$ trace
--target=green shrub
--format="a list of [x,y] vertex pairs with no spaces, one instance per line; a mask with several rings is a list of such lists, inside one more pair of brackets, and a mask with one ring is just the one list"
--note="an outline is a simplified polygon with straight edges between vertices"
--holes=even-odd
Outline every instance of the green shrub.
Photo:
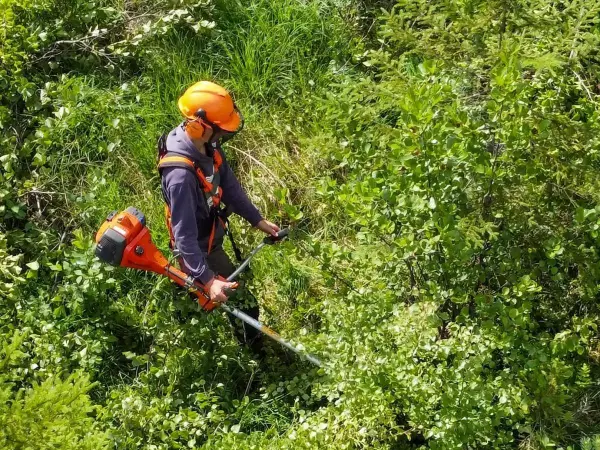
[[[360,2],[334,1],[162,1],[146,5],[138,3],[0,0],[0,129],[0,424],[2,447],[13,448],[264,448],[594,448],[598,432],[600,228],[597,28],[598,2],[437,1]],[[279,354],[275,345],[260,365],[234,340],[226,319],[218,312],[204,315],[184,294],[151,274],[110,268],[93,257],[93,233],[108,211],[136,205],[145,212],[156,243],[166,251],[166,238],[155,158],[155,139],[181,120],[174,101],[185,87],[199,78],[214,79],[232,89],[248,121],[245,131],[226,147],[227,157],[265,216],[295,228],[289,243],[264,250],[253,263],[251,286],[261,302],[264,320],[327,361],[323,370]],[[234,228],[244,249],[250,248],[260,238],[235,219]]]
[[60,377],[49,377],[46,381],[34,384],[30,387],[20,387],[13,371],[25,354],[19,350],[25,335],[14,333],[10,343],[5,335],[0,336],[0,424],[0,444],[6,449],[109,449],[109,440],[106,434],[98,430],[91,414],[95,411],[87,392],[94,387],[85,374],[75,373],[64,379]]
[[[546,16],[538,23],[527,23],[536,7],[509,3],[472,2],[467,4],[440,2],[402,2],[381,18],[380,48],[367,53],[360,61],[368,68],[365,77],[346,76],[316,112],[320,123],[315,136],[305,142],[319,156],[326,141],[329,173],[321,177],[317,193],[339,226],[356,230],[355,254],[368,250],[372,272],[354,264],[352,253],[336,255],[336,265],[357,267],[350,279],[371,281],[358,297],[351,293],[343,302],[329,302],[322,313],[335,329],[326,329],[321,346],[336,355],[336,382],[346,386],[340,402],[347,408],[358,403],[356,417],[385,442],[398,442],[401,435],[426,440],[429,448],[495,448],[515,445],[539,428],[546,429],[547,446],[563,442],[565,429],[578,430],[586,420],[575,419],[571,404],[586,390],[575,380],[590,377],[588,363],[598,338],[598,267],[596,210],[598,203],[598,107],[587,80],[577,72],[590,68],[590,50],[596,40],[592,15],[583,14],[573,5],[566,16]],[[423,328],[393,320],[407,314],[403,303],[410,303]],[[574,43],[566,54],[547,55],[549,46],[562,41]],[[571,29],[560,24],[577,19],[583,33],[574,42]]]

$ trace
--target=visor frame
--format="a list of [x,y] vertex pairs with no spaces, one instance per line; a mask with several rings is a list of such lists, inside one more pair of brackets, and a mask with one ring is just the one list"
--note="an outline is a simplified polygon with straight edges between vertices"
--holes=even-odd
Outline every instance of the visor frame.
[[[243,130],[245,124],[245,120],[243,115],[240,110],[235,103],[233,103],[234,111],[240,119],[240,122],[236,130],[233,131],[225,129],[207,119],[206,112],[202,108],[198,109],[194,115],[199,119],[205,122],[209,126],[213,129],[213,133],[218,132],[222,135],[216,140],[220,142],[219,145],[232,139],[236,135]],[[216,142],[211,138],[210,142]]]

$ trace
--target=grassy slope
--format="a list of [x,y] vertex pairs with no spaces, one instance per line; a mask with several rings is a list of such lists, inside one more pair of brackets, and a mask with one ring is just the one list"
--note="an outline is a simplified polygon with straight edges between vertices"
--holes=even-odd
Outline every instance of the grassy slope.
[[[169,35],[154,51],[139,79],[140,101],[131,106],[140,123],[121,127],[119,150],[106,161],[105,184],[96,190],[93,202],[82,205],[81,212],[89,215],[93,211],[89,224],[97,222],[105,211],[135,204],[146,213],[156,242],[165,250],[166,234],[163,223],[162,203],[155,168],[155,138],[181,120],[174,101],[186,86],[199,79],[214,79],[232,90],[246,118],[246,127],[243,133],[226,147],[226,151],[250,196],[266,216],[284,225],[290,224],[290,217],[280,205],[281,201],[301,207],[311,204],[312,179],[319,174],[319,162],[299,149],[302,127],[292,125],[308,104],[305,100],[327,84],[329,61],[340,56],[333,35],[336,24],[322,15],[318,3],[303,5],[290,0],[274,4],[257,1],[247,7],[225,1],[215,13],[218,30],[209,41],[185,33]],[[122,282],[112,307],[122,322],[133,324],[140,336],[134,338],[138,349],[127,349],[125,344],[121,350],[141,353],[149,350],[149,340],[161,352],[163,346],[176,346],[178,352],[184,352],[192,339],[209,339],[216,343],[207,354],[203,344],[192,350],[193,357],[207,360],[196,364],[174,358],[162,368],[175,373],[168,383],[176,386],[173,396],[180,398],[198,389],[193,383],[204,377],[212,378],[205,392],[224,405],[226,423],[237,423],[243,431],[269,430],[279,433],[291,425],[297,408],[312,409],[317,398],[301,399],[316,374],[310,367],[294,362],[288,367],[256,367],[232,339],[226,322],[217,313],[207,317],[203,314],[189,316],[185,327],[172,317],[189,313],[185,297],[171,306],[164,305],[174,293],[162,283],[157,296],[151,294],[154,279],[141,274],[129,274],[131,283]],[[296,337],[299,326],[313,327],[307,307],[309,297],[324,293],[315,262],[288,245],[280,249],[265,249],[253,263],[253,290],[262,302],[264,319],[284,334]],[[103,370],[108,389],[98,394],[114,396],[118,400],[127,397],[137,398],[146,406],[161,389],[150,395],[142,394],[132,385],[150,383],[137,369],[121,384],[119,371],[127,370],[121,361]],[[246,250],[256,244],[260,236],[240,220],[233,219],[237,238]],[[132,433],[146,434],[145,425],[128,423],[115,432],[128,442]],[[157,338],[159,333],[175,334],[182,330],[191,335],[175,343],[169,337]],[[218,387],[214,377],[222,369],[224,386]],[[324,224],[315,216],[311,227],[319,230]],[[112,418],[121,421],[128,415],[118,410]],[[234,406],[245,394],[249,403]],[[231,362],[224,365],[217,357],[221,354]],[[152,420],[159,420],[167,411],[162,409]],[[275,391],[279,382],[285,382],[282,392]],[[252,378],[259,384],[248,392]],[[291,381],[304,372],[303,380]],[[152,361],[159,368],[162,364],[153,357]],[[113,350],[115,360],[119,358],[118,352]],[[258,439],[268,439],[270,432]]]
[[[334,100],[320,102],[331,80],[330,61],[347,62],[352,50],[342,36],[335,9],[326,9],[317,2],[255,0],[250,3],[219,1],[213,15],[218,26],[210,36],[196,37],[186,32],[167,35],[141,63],[141,72],[125,86],[114,77],[72,77],[73,91],[84,89],[85,95],[62,93],[78,118],[72,120],[79,128],[57,132],[55,140],[65,146],[64,156],[38,177],[41,183],[65,193],[74,193],[59,210],[48,212],[49,217],[62,216],[69,228],[82,227],[86,237],[79,243],[90,255],[89,236],[108,211],[136,204],[146,213],[156,242],[166,251],[166,236],[155,164],[155,138],[180,120],[174,101],[186,86],[200,78],[215,79],[233,90],[247,120],[246,130],[225,149],[253,200],[268,217],[284,224],[293,223],[298,230],[293,243],[263,252],[254,263],[253,291],[262,299],[263,317],[283,334],[300,339],[333,360],[332,377],[298,362],[283,367],[276,359],[259,368],[233,340],[226,321],[218,314],[207,315],[193,311],[188,300],[165,282],[148,275],[124,271],[110,272],[118,282],[105,287],[101,280],[93,278],[90,290],[80,288],[77,274],[65,279],[63,296],[80,302],[68,305],[68,313],[46,313],[45,303],[60,304],[42,289],[55,293],[51,275],[40,280],[38,291],[31,287],[25,307],[44,314],[20,319],[41,336],[37,346],[70,344],[63,357],[74,359],[70,369],[82,367],[101,382],[91,395],[103,408],[98,412],[99,424],[111,430],[119,448],[168,448],[206,444],[207,448],[291,448],[318,444],[334,448],[394,444],[406,449],[423,443],[417,429],[415,443],[386,433],[405,427],[402,403],[412,392],[395,391],[394,378],[395,361],[377,360],[380,348],[398,350],[394,357],[412,359],[411,344],[426,354],[436,336],[436,310],[429,301],[406,309],[378,272],[391,255],[386,246],[363,239],[366,226],[345,216],[344,207],[326,207],[321,202],[327,187],[320,184],[336,132],[318,129],[313,108],[336,105]],[[420,372],[419,401],[425,403],[440,377]],[[259,235],[237,220],[234,229],[246,250],[256,243]],[[339,203],[357,203],[355,192],[334,188]],[[327,248],[314,253],[332,258],[321,263],[308,256],[315,241]],[[342,185],[349,171],[336,162],[332,176]],[[437,414],[436,406],[432,411],[410,417],[418,426]],[[98,142],[117,142],[114,152],[99,151]],[[104,117],[93,113],[93,97],[103,104]],[[44,334],[44,327],[54,323],[61,332]],[[81,264],[94,277],[94,262],[87,260]],[[408,279],[404,266],[395,268],[398,279]],[[444,351],[458,352],[461,348],[455,342]],[[378,343],[379,332],[394,339]],[[423,362],[415,371],[437,366]],[[364,204],[369,206],[370,193],[365,190]],[[343,275],[343,282],[328,272]],[[300,219],[297,208],[306,213]]]

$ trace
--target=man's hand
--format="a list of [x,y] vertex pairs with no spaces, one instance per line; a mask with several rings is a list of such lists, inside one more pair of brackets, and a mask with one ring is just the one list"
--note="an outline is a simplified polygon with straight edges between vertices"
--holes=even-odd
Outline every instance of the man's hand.
[[223,303],[227,301],[227,297],[224,291],[226,289],[234,289],[237,285],[237,283],[233,282],[222,281],[215,277],[205,285],[210,297],[211,301],[217,303]]
[[273,223],[263,219],[258,223],[256,227],[267,234],[275,237],[277,236],[277,232],[281,230],[279,227]]

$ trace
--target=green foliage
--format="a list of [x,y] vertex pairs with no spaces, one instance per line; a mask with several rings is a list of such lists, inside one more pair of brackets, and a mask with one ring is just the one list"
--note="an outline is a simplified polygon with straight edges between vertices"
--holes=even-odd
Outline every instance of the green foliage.
[[87,393],[93,387],[88,377],[80,373],[74,373],[64,380],[59,377],[51,377],[41,383],[35,383],[29,388],[18,388],[16,383],[18,379],[12,371],[27,354],[19,350],[25,336],[16,332],[10,343],[0,338],[0,422],[3,426],[0,430],[0,444],[6,449],[109,449],[108,436],[103,432],[99,431],[90,414],[94,408]]
[[[344,393],[345,406],[360,403],[362,424],[369,420],[375,436],[394,435],[427,440],[429,448],[475,448],[512,446],[537,429],[545,429],[546,446],[557,444],[565,430],[583,426],[582,416],[575,420],[571,402],[587,391],[588,364],[598,340],[598,256],[595,235],[595,209],[598,204],[598,104],[585,74],[590,67],[589,50],[598,37],[593,31],[594,20],[580,3],[567,9],[578,19],[579,32],[568,54],[547,57],[546,50],[558,42],[574,41],[570,27],[556,29],[556,25],[576,18],[544,16],[543,23],[527,22],[543,6],[486,2],[401,2],[381,19],[380,47],[361,58],[369,76],[342,78],[337,89],[318,110],[320,134],[306,141],[318,155],[327,141],[330,172],[321,178],[317,193],[334,211],[336,222],[353,228],[357,234],[356,252],[369,245],[373,266],[378,271],[360,297],[325,306],[324,314],[335,327],[324,332],[323,347],[338,356],[335,373],[339,384],[351,379],[356,390]],[[397,301],[411,302],[415,322],[406,322],[407,309]],[[363,279],[363,268],[351,274],[351,279]],[[384,295],[375,288],[378,282],[390,290]],[[362,345],[354,349],[344,338]]]
[[582,450],[597,450],[600,446],[600,436],[594,436],[596,437],[586,438],[583,439],[581,444]]
[[25,281],[20,275],[22,270],[19,263],[22,255],[12,255],[8,253],[6,238],[4,234],[0,232],[0,285],[2,296],[10,296],[14,293],[15,287],[15,283]]
[[[235,0],[135,2],[0,0],[0,256],[0,442],[3,448],[228,448],[269,449],[324,448],[452,449],[465,448],[597,448],[599,432],[600,320],[600,238],[598,24],[599,2],[577,0],[559,3],[542,0],[349,2]],[[269,345],[267,359],[259,364],[235,342],[224,316],[199,312],[184,294],[151,275],[107,267],[93,257],[92,235],[107,212],[134,204],[145,212],[156,243],[167,250],[155,159],[155,138],[180,120],[174,101],[186,86],[200,78],[214,79],[231,88],[247,119],[246,130],[225,148],[235,171],[265,216],[294,228],[291,242],[266,250],[253,262],[254,276],[247,281],[260,301],[265,321],[327,361],[319,371]],[[235,234],[247,250],[260,238],[236,219]]]

